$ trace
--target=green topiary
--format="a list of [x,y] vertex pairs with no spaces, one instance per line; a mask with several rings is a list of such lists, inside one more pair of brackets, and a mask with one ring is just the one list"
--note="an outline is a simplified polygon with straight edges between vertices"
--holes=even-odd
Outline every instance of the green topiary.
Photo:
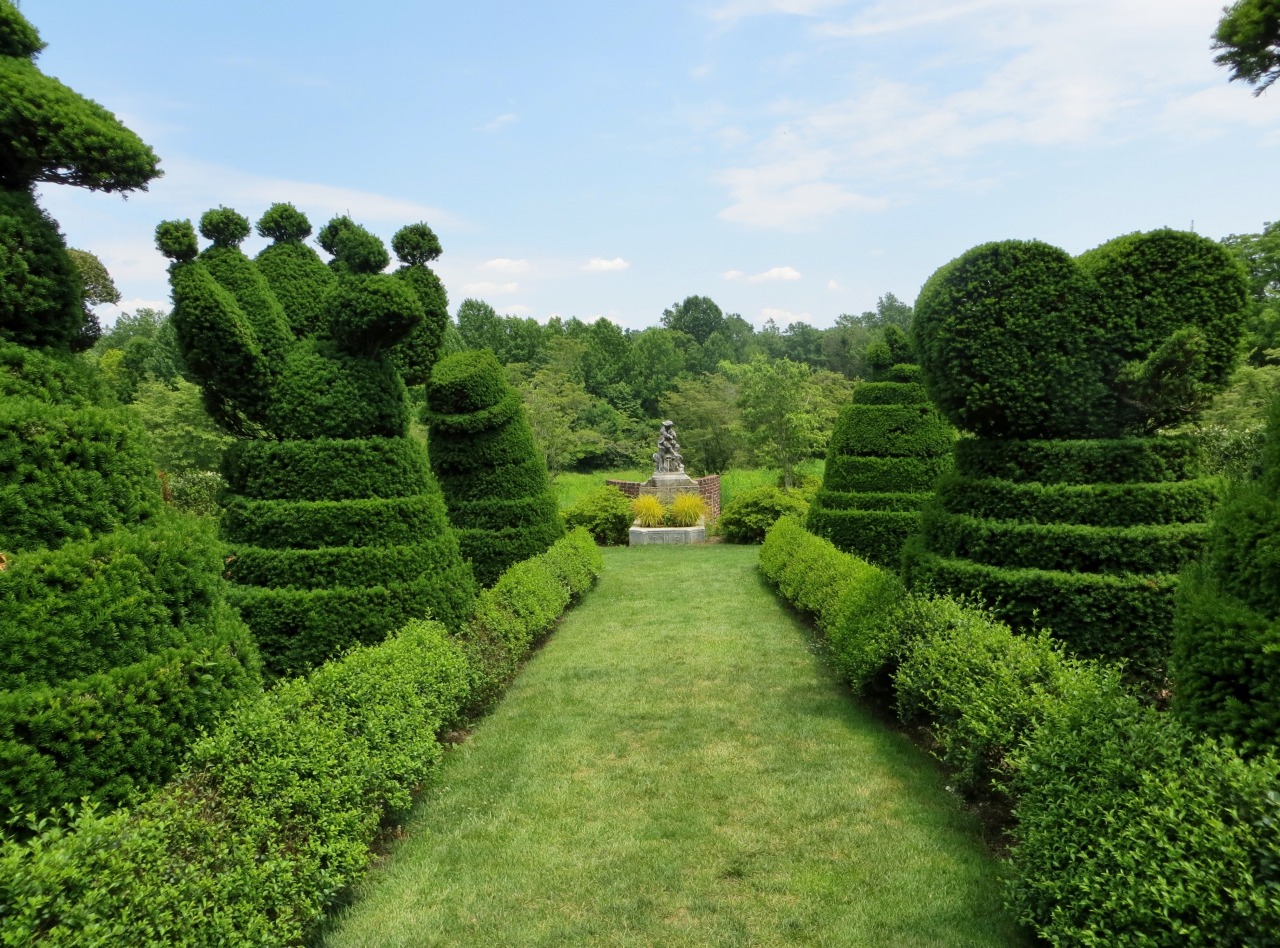
[[1172,669],[1174,680],[1174,708],[1188,723],[1214,735],[1231,737],[1251,750],[1280,745],[1280,483],[1280,467],[1275,448],[1280,441],[1280,399],[1273,405],[1262,479],[1243,486],[1217,513],[1212,524],[1207,557],[1184,572],[1178,589]]
[[[453,526],[458,530],[463,554],[471,561],[480,584],[489,585],[512,564],[541,552],[563,535],[563,524],[545,470],[532,491],[527,477],[504,478],[507,468],[527,472],[540,460],[518,393],[508,385],[501,365],[489,350],[451,354],[435,365],[427,391],[431,464],[443,491]],[[493,487],[485,496],[476,497],[464,487],[480,471]]]
[[[807,529],[831,540],[838,548],[896,570],[904,542],[920,527],[919,511],[930,495],[920,490],[903,490],[901,480],[890,467],[881,481],[860,476],[842,460],[868,458],[891,462],[904,458],[918,460],[939,473],[949,468],[955,434],[929,401],[925,387],[915,382],[866,382],[855,387],[850,403],[841,411],[829,445],[823,483],[808,511]],[[882,370],[886,374],[895,368],[904,377],[908,366],[896,362]]]
[[571,529],[581,526],[589,531],[596,542],[607,546],[627,545],[632,519],[628,497],[615,487],[605,486],[586,495],[564,512],[566,526]]
[[1190,438],[1150,437],[1158,427],[1190,419],[1226,382],[1236,357],[1246,304],[1245,276],[1221,247],[1193,234],[1164,230],[1118,238],[1076,259],[1042,243],[1006,242],[978,247],[934,273],[917,302],[915,327],[927,386],[951,420],[980,436],[956,443],[957,473],[941,482],[939,500],[924,513],[923,536],[908,551],[907,573],[913,584],[941,592],[976,593],[1013,625],[1045,624],[1081,655],[1128,659],[1131,674],[1161,688],[1170,645],[1172,597],[1177,571],[1200,554],[1206,538],[1204,520],[1222,485],[1202,476],[1198,444]]
[[[269,670],[277,674],[301,672],[355,643],[374,643],[411,618],[429,615],[455,628],[469,612],[474,587],[422,449],[408,437],[408,391],[391,355],[430,316],[408,282],[380,272],[388,261],[382,242],[347,218],[337,218],[323,229],[321,243],[338,254],[329,268],[302,242],[311,225],[296,208],[278,203],[260,218],[258,230],[276,241],[252,261],[237,246],[249,230],[247,220],[224,207],[205,214],[200,228],[214,243],[192,259],[190,225],[164,223],[157,230],[158,244],[170,254],[175,328],[189,367],[203,383],[206,402],[222,427],[243,437],[223,457],[231,513],[222,524],[233,555],[227,572],[237,585],[234,597],[262,646]],[[412,533],[397,516],[412,511]]]
[[139,188],[158,174],[154,153],[106,111],[38,72],[30,60],[42,44],[10,0],[0,0],[0,133],[6,144],[0,156],[0,555],[0,809],[40,814],[83,798],[115,805],[171,776],[194,738],[260,684],[257,654],[247,629],[226,601],[221,551],[208,526],[163,510],[161,488],[145,433],[131,414],[110,406],[106,387],[90,366],[68,352],[85,341],[86,314],[79,275],[54,224],[33,202],[35,182],[63,182],[112,192]]

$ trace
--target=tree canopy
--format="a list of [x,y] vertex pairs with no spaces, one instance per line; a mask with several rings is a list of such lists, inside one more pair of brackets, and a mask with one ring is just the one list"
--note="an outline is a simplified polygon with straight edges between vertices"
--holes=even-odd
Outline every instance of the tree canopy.
[[1214,34],[1213,49],[1222,51],[1215,57],[1215,62],[1231,70],[1230,81],[1240,80],[1254,87],[1253,95],[1258,96],[1280,77],[1280,0],[1238,0],[1226,9]]

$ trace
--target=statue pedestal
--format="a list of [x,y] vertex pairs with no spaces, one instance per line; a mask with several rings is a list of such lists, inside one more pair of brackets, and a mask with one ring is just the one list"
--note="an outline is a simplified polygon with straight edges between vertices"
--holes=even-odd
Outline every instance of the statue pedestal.
[[629,545],[675,545],[701,543],[706,543],[706,528],[702,522],[693,527],[663,527],[647,528],[632,526],[629,532]]
[[657,496],[664,505],[669,505],[677,495],[685,493],[700,494],[699,484],[682,471],[678,473],[656,473],[647,481],[640,486],[640,494]]

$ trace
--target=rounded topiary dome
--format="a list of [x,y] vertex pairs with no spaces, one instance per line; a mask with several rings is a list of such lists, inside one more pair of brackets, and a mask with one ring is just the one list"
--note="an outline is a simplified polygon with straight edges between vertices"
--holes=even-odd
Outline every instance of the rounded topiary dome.
[[509,565],[544,551],[564,533],[556,496],[551,490],[543,458],[537,449],[518,393],[507,382],[501,365],[490,351],[459,352],[439,360],[432,373],[427,392],[431,464],[444,493],[452,523],[457,528],[464,555],[471,559],[478,579],[485,585],[491,584]]
[[1038,241],[1006,241],[976,246],[934,273],[923,287],[916,302],[913,331],[926,385],[936,405],[956,427],[984,437],[1052,438],[1089,436],[1097,431],[1106,394],[1096,354],[1099,343],[1096,320],[1100,305],[1097,286],[1065,251]]

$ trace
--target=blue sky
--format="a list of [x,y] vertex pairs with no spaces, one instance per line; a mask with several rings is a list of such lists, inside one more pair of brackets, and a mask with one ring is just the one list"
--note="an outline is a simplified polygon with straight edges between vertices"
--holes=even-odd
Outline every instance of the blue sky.
[[629,328],[655,325],[666,305],[702,293],[759,326],[768,318],[829,326],[840,313],[868,310],[885,291],[911,301],[932,271],[976,243],[1003,238],[1039,238],[1077,253],[1119,234],[1162,226],[1191,227],[1212,238],[1257,230],[1280,214],[1280,98],[1274,91],[1257,98],[1213,64],[1209,43],[1223,0],[706,0],[702,2],[399,2],[99,0],[21,0],[20,7],[48,43],[39,67],[114,111],[158,152],[166,176],[128,199],[50,186],[41,193],[72,244],[99,254],[115,277],[127,308],[168,305],[164,261],[151,245],[154,224],[226,204],[255,220],[274,200],[292,201],[318,225],[344,211],[387,239],[402,224],[427,220],[446,249],[437,266],[454,307],[469,296],[522,316],[608,317]]

